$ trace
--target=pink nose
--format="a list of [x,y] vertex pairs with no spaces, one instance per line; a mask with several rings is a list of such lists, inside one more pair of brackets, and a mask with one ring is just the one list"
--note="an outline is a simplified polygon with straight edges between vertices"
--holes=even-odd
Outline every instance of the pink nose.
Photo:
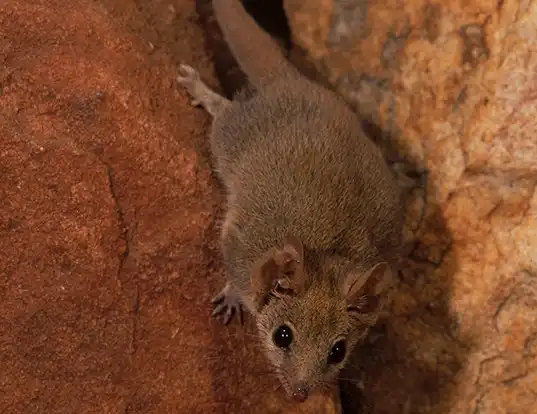
[[307,400],[309,391],[309,387],[304,383],[299,383],[295,388],[292,395],[293,397],[296,401],[301,403]]

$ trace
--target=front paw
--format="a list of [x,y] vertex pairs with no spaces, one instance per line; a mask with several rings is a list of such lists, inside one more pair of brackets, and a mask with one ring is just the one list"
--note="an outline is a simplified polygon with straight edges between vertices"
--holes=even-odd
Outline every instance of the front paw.
[[222,322],[227,326],[231,321],[236,313],[237,314],[241,325],[243,324],[242,307],[238,295],[234,292],[228,283],[223,290],[210,301],[214,306],[214,308],[211,316],[215,317],[222,316]]

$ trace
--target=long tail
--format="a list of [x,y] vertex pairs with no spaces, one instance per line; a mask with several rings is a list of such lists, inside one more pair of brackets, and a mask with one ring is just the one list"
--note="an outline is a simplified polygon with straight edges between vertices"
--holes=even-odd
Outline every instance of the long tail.
[[259,27],[253,18],[248,14],[239,0],[213,0],[213,6],[216,18],[227,42],[240,67],[246,74],[250,82],[257,87],[266,87],[276,80],[283,78],[295,78],[299,76],[299,72],[289,63],[269,34]]

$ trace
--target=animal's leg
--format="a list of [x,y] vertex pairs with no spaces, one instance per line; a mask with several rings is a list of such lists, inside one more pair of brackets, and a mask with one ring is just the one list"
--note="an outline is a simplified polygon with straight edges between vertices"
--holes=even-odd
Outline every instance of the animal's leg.
[[177,76],[177,80],[187,91],[192,98],[192,105],[197,106],[201,105],[214,119],[225,107],[229,106],[231,102],[227,99],[210,89],[201,79],[197,70],[187,65],[181,64],[179,68],[179,75]]

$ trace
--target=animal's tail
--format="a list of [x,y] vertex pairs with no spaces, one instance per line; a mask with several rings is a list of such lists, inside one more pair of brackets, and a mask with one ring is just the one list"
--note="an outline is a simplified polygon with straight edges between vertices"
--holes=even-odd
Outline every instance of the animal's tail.
[[242,70],[246,73],[250,82],[257,87],[265,87],[271,84],[275,79],[298,77],[298,72],[287,60],[282,54],[277,45],[269,35],[259,27],[253,18],[248,14],[239,0],[212,0],[213,6],[216,18],[223,33],[225,39]]

